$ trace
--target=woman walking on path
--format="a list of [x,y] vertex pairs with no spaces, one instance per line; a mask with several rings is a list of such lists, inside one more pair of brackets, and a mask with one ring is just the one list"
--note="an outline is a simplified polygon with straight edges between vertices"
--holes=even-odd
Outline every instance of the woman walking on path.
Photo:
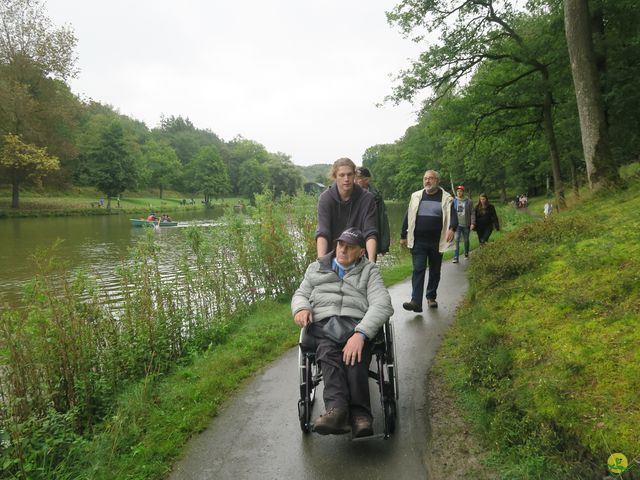
[[475,213],[476,231],[481,245],[487,242],[494,228],[497,232],[500,230],[498,217],[494,206],[488,201],[488,197],[485,193],[481,193],[479,197],[479,201],[475,208]]

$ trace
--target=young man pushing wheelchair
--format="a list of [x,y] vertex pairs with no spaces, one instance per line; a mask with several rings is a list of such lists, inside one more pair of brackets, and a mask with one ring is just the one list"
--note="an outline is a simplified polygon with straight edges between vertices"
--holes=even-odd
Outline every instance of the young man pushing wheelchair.
[[323,435],[349,433],[355,438],[373,435],[369,385],[369,366],[371,359],[372,340],[382,326],[393,314],[391,299],[377,266],[365,257],[365,240],[361,231],[350,227],[339,236],[335,250],[319,258],[308,267],[301,285],[293,295],[291,306],[295,323],[302,328],[306,327],[306,334],[315,337],[317,342],[316,359],[321,369],[324,383],[323,394],[326,412],[313,422],[313,431]]

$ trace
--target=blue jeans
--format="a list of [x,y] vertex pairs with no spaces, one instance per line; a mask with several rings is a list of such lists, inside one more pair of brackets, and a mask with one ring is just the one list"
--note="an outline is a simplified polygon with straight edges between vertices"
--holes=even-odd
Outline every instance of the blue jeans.
[[464,242],[464,255],[468,256],[470,249],[469,241],[470,231],[470,227],[465,227],[458,225],[457,229],[456,229],[454,238],[455,246],[454,258],[458,259],[459,255],[459,249],[460,237],[463,236]]
[[411,250],[413,266],[412,281],[412,296],[411,300],[418,305],[422,306],[422,295],[424,288],[425,273],[428,265],[428,280],[425,298],[435,300],[440,279],[443,254],[439,252],[439,247],[438,243],[431,243],[419,239],[415,239],[413,248]]

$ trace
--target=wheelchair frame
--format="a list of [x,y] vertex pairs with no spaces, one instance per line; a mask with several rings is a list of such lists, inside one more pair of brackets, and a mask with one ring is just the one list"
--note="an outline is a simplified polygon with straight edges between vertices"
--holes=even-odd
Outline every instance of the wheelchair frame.
[[[393,329],[392,323],[388,319],[373,340],[372,355],[376,363],[376,372],[369,368],[369,377],[375,380],[378,386],[382,410],[384,418],[384,439],[388,438],[395,430],[397,419],[397,401],[398,397],[397,370]],[[304,434],[311,432],[311,414],[316,394],[316,388],[322,380],[322,374],[315,358],[315,352],[304,346],[303,339],[305,330],[303,329],[300,334],[298,358],[299,362],[300,396],[298,403],[298,414],[301,428]]]

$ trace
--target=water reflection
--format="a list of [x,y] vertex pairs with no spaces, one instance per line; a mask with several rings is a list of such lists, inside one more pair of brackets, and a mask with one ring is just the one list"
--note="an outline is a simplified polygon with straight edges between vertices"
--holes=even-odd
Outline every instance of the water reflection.
[[[59,240],[63,240],[56,249],[55,257],[68,264],[71,271],[86,270],[97,280],[99,285],[108,289],[105,293],[118,298],[118,282],[115,274],[118,267],[128,256],[128,250],[146,235],[148,227],[132,227],[127,215],[104,216],[35,218],[20,218],[0,219],[0,304],[18,305],[24,286],[34,277],[36,269],[33,257],[38,250],[49,249]],[[201,211],[183,212],[176,216],[179,221],[178,227],[152,229],[160,245],[170,251],[172,246],[181,240],[181,229],[194,225],[204,228],[210,228],[216,225],[218,220],[225,212],[221,209],[210,209]]]
[[[56,250],[56,257],[68,264],[71,271],[85,270],[93,277],[109,299],[118,302],[121,298],[120,285],[117,270],[122,263],[128,261],[128,251],[146,235],[150,227],[132,227],[127,215],[105,216],[0,219],[0,305],[17,306],[24,286],[34,277],[36,269],[32,257],[37,250],[50,248],[59,239],[63,240]],[[160,247],[169,254],[178,250],[184,228],[195,225],[204,228],[216,228],[224,211],[221,209],[199,210],[172,215],[179,222],[177,227],[151,229]],[[403,204],[387,204],[393,239],[398,238],[405,207]],[[171,258],[167,258],[161,266],[162,275],[174,275],[175,269]],[[378,259],[382,265],[394,260],[388,255]]]

